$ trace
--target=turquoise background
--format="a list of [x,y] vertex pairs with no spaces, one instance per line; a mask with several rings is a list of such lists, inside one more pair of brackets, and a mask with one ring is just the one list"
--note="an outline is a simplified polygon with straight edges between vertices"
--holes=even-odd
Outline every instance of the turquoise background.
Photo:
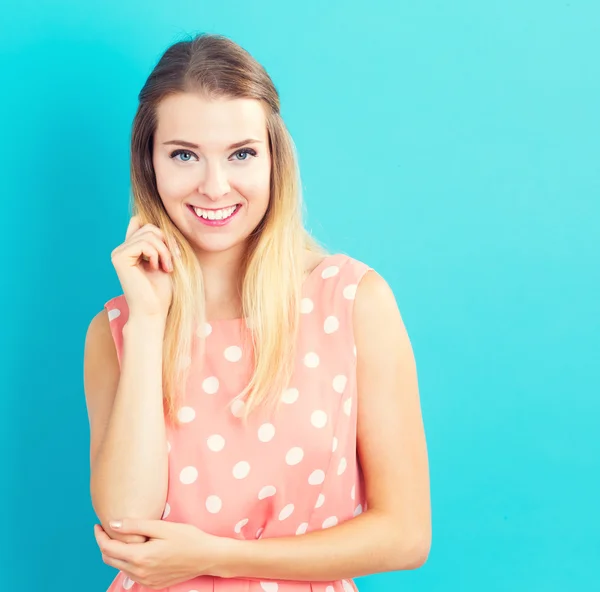
[[429,449],[433,514],[433,544],[427,565],[417,570],[359,578],[360,591],[587,591],[596,588],[600,554],[600,441],[597,433],[600,415],[600,238],[600,4],[595,1],[337,1],[167,2],[128,0],[96,2],[24,0],[4,6],[0,33],[2,140],[0,144],[2,273],[1,422],[3,535],[0,568],[2,590],[105,591],[115,572],[102,563],[91,529],[95,519],[89,499],[88,428],[82,381],[84,337],[89,321],[120,288],[109,254],[123,240],[128,219],[128,141],[138,91],[164,48],[191,32],[223,33],[245,47],[267,68],[282,95],[283,113],[298,147],[310,228],[333,250],[343,250],[375,267],[393,287],[414,347]]

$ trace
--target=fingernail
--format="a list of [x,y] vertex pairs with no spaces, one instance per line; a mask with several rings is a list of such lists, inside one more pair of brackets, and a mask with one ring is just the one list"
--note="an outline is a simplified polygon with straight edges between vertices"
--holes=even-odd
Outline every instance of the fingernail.
[[119,520],[109,521],[110,526],[114,529],[118,529],[122,527],[122,521]]

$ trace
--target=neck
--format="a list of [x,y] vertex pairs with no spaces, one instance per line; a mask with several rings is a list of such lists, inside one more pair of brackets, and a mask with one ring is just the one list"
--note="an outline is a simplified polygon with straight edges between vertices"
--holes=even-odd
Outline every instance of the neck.
[[242,269],[242,258],[243,252],[239,250],[230,250],[225,252],[211,253],[203,253],[198,257],[203,276],[206,303],[207,307],[241,307]]

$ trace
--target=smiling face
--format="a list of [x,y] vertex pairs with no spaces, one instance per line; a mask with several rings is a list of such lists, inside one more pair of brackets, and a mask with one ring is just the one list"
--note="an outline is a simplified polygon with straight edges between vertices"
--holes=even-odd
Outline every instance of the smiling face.
[[271,163],[264,110],[260,102],[250,99],[226,99],[208,100],[197,94],[185,93],[166,97],[157,108],[157,128],[154,136],[153,161],[158,191],[168,215],[186,238],[199,256],[227,251],[243,252],[246,240],[264,217],[269,203]]

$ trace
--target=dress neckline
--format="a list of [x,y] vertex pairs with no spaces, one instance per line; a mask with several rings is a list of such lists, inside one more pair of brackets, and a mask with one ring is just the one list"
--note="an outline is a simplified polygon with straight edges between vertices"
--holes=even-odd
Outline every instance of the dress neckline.
[[[334,254],[329,254],[324,256],[321,260],[308,274],[304,279],[302,284],[303,290],[312,278],[318,274],[327,262],[337,256]],[[237,317],[230,319],[224,319],[208,320],[205,322],[211,326],[216,326],[232,324],[233,325],[241,323],[245,319],[242,317]]]

